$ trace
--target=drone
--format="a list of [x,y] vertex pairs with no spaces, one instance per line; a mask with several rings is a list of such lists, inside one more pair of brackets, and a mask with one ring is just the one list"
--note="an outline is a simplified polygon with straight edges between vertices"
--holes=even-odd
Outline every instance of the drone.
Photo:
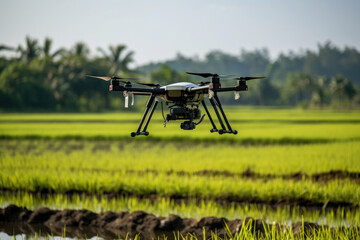
[[[178,120],[183,120],[179,127],[184,130],[192,130],[203,121],[205,114],[201,115],[200,104],[202,105],[212,125],[211,133],[217,132],[221,135],[226,133],[233,134],[238,134],[237,130],[233,130],[226,116],[217,93],[235,91],[235,100],[240,98],[239,92],[248,90],[246,83],[249,80],[265,78],[266,77],[237,77],[233,75],[220,75],[212,73],[203,73],[185,72],[188,74],[198,76],[205,78],[210,78],[212,80],[198,84],[187,82],[180,82],[162,86],[160,84],[133,82],[129,80],[138,80],[135,78],[127,78],[112,76],[93,76],[87,75],[87,77],[101,79],[106,81],[110,81],[109,91],[122,91],[125,98],[125,106],[127,109],[129,102],[129,96],[133,97],[131,105],[134,105],[134,95],[145,95],[149,96],[144,113],[141,119],[138,127],[136,131],[131,133],[132,138],[139,135],[149,136],[147,129],[153,114],[159,102],[161,102],[162,111],[165,127],[167,121]],[[217,128],[205,102],[205,98],[208,98],[213,108],[219,122],[221,129]],[[237,80],[238,85],[231,87],[221,87],[221,80]],[[163,103],[164,101],[169,109],[169,114],[165,117],[163,111]]]

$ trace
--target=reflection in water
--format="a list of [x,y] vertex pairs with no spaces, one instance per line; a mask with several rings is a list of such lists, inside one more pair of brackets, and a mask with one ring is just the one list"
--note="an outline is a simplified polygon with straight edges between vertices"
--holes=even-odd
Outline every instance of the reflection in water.
[[[39,236],[40,235],[36,233],[34,234],[25,234],[9,235],[5,233],[1,232],[0,233],[0,239],[3,240],[26,240],[74,240],[75,238],[64,237],[58,236],[53,236],[49,235]],[[88,238],[86,239],[93,240],[103,240],[103,238],[97,237],[91,237],[93,238]]]
[[66,227],[62,229],[50,226],[47,226],[39,224],[31,224],[23,223],[19,224],[13,223],[11,224],[0,224],[0,239],[3,240],[12,239],[21,240],[25,240],[29,239],[34,240],[46,240],[50,239],[61,240],[86,239],[98,240],[135,238],[136,235],[138,235],[143,239],[167,239],[172,240],[174,237],[174,233],[170,232],[162,232],[162,231],[150,233],[142,232],[128,232],[115,229],[109,229],[89,227]]

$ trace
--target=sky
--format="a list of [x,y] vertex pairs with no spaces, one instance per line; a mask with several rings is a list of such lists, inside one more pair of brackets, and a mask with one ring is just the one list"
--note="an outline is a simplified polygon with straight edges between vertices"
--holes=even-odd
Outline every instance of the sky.
[[337,46],[342,48],[348,46],[360,49],[360,0],[237,0],[157,0],[148,1],[144,0],[98,0],[0,0],[0,44],[12,46],[24,45],[26,36],[38,39],[41,45],[46,37],[50,37],[53,41],[53,51],[61,47],[71,48],[77,42],[81,41],[86,43],[91,50],[92,55],[99,55],[98,47],[106,49],[111,45],[124,44],[131,50],[135,52],[135,65],[172,59],[179,53],[191,57],[196,56],[203,58],[210,50],[220,50],[230,54],[237,55],[244,49],[249,51],[262,48],[268,48],[271,58],[276,58],[280,53],[299,52],[309,49],[316,50],[318,45],[330,41]]

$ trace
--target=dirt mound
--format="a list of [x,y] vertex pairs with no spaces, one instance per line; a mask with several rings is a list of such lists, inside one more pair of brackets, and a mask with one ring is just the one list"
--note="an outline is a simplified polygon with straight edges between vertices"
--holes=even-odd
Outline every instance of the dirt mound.
[[[142,211],[128,212],[106,212],[98,214],[87,210],[53,210],[46,208],[40,208],[34,211],[27,210],[26,208],[11,205],[0,210],[0,231],[4,232],[10,235],[28,233],[41,232],[45,234],[53,234],[63,236],[65,225],[66,237],[77,237],[81,238],[86,237],[100,236],[106,239],[111,238],[126,237],[127,234],[134,236],[139,233],[144,239],[156,238],[165,234],[169,238],[174,237],[173,232],[178,232],[183,235],[190,233],[196,235],[199,239],[203,237],[203,231],[205,230],[207,239],[212,233],[216,232],[218,236],[222,237],[227,234],[224,228],[226,223],[232,235],[233,234],[239,233],[243,227],[250,228],[260,235],[265,233],[266,229],[272,229],[273,227],[278,231],[284,231],[287,227],[276,224],[266,224],[263,220],[249,218],[243,219],[229,220],[225,218],[207,217],[199,219],[183,218],[176,215],[170,215],[167,217],[159,217]],[[292,225],[293,234],[298,235],[303,230],[310,232],[314,229],[318,229],[322,226],[312,223],[306,223],[297,222]]]

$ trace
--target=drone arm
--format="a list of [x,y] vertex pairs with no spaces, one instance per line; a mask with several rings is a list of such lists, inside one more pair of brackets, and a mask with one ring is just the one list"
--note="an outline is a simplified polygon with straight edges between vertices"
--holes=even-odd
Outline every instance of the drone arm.
[[[232,87],[216,88],[218,89],[212,88],[211,88],[212,91],[217,92],[237,91],[247,91],[247,89],[248,89],[246,85],[244,86],[240,86],[240,85],[238,86]],[[209,91],[207,90],[211,90],[210,89],[209,85],[205,86],[203,86],[196,88],[187,88],[186,91],[188,92],[192,92],[203,91],[205,93]]]
[[245,86],[237,86],[235,87],[227,87],[216,89],[212,89],[212,91],[216,92],[220,92],[235,91],[246,91],[248,90],[247,86],[243,87]]
[[143,95],[147,96],[152,94],[153,93],[143,92],[131,92],[135,95]]
[[166,93],[165,89],[159,88],[139,88],[129,87],[118,85],[109,85],[112,86],[109,91],[127,91],[140,93],[155,94],[164,94]]
[[202,91],[207,92],[209,89],[209,85],[205,86],[203,86],[195,88],[187,88],[186,91],[189,92],[193,92]]

